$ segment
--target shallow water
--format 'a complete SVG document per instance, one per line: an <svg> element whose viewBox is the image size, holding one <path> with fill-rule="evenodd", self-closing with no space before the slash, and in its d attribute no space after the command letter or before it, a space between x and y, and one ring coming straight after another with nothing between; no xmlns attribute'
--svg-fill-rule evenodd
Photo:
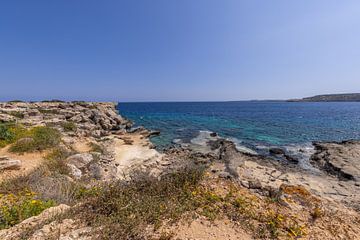
<svg viewBox="0 0 360 240"><path fill-rule="evenodd" d="M301 152L302 155L311 154L311 141L335 141L351 139L360 139L360 103L311 103L289 102L251 101L244 101L240 102L209 102L133 103L119 103L119 110L122 115L134 121L137 126L141 125L149 129L161 131L161 135L151 140L160 148L170 146L175 139L185 142L189 142L194 138L199 137L200 131L208 131L215 132L223 137L232 139L238 146L252 149L259 153L266 153L269 147L276 146L281 146L296 155Z"/></svg>

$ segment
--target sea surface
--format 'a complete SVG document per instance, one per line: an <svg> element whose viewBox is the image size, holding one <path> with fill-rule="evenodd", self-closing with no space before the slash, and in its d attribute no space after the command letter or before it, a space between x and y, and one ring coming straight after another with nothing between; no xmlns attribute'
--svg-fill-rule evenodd
<svg viewBox="0 0 360 240"><path fill-rule="evenodd" d="M210 132L216 132L222 137L227 138L234 141L240 149L250 149L260 154L266 154L269 148L277 146L295 154L306 154L311 152L313 141L336 141L352 139L360 139L360 103L325 103L327 102L317 103L258 101L241 101L237 102L169 102L137 103L119 103L118 107L120 114L134 121L135 126L143 126L152 130L159 130L162 135L152 138L152 142L159 148L165 148L175 143L185 142L189 143L193 140L200 141L208 136Z"/></svg>

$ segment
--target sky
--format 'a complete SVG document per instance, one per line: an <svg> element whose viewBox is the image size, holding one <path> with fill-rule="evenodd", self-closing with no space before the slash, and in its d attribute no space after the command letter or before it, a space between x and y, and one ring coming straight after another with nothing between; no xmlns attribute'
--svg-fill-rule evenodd
<svg viewBox="0 0 360 240"><path fill-rule="evenodd" d="M264 99L288 99L330 93L360 92L360 0L305 0L299 1L277 0L148 0L12 0L0 2L0 100L37 100L52 99L106 101L218 101Z"/></svg>

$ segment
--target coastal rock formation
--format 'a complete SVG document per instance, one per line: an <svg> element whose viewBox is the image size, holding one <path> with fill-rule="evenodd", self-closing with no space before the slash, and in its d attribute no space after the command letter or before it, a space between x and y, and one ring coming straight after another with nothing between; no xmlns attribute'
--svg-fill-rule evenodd
<svg viewBox="0 0 360 240"><path fill-rule="evenodd" d="M316 152L311 158L311 163L315 166L328 173L337 176L341 180L352 180L358 182L360 179L360 141L344 141L342 142L328 142L330 143L322 142L314 143L315 148Z"/></svg>
<svg viewBox="0 0 360 240"><path fill-rule="evenodd" d="M8 102L6 103L0 103L0 122L15 122L30 126L39 125L46 125L57 126L61 130L67 131L78 136L88 136L99 137L109 135L113 131L123 130L127 128L131 127L131 122L121 117L115 109L116 105L112 103L70 102L38 102L34 103L16 102ZM72 127L69 123L75 124ZM70 131L76 129L76 131Z"/></svg>

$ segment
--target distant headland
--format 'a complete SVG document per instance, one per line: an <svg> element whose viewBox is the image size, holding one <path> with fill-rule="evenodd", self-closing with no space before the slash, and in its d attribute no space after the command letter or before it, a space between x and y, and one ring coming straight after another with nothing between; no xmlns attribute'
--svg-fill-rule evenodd
<svg viewBox="0 0 360 240"><path fill-rule="evenodd" d="M317 95L312 97L308 97L300 99L291 99L287 101L292 102L360 102L360 93L347 93L345 94L333 94Z"/></svg>

